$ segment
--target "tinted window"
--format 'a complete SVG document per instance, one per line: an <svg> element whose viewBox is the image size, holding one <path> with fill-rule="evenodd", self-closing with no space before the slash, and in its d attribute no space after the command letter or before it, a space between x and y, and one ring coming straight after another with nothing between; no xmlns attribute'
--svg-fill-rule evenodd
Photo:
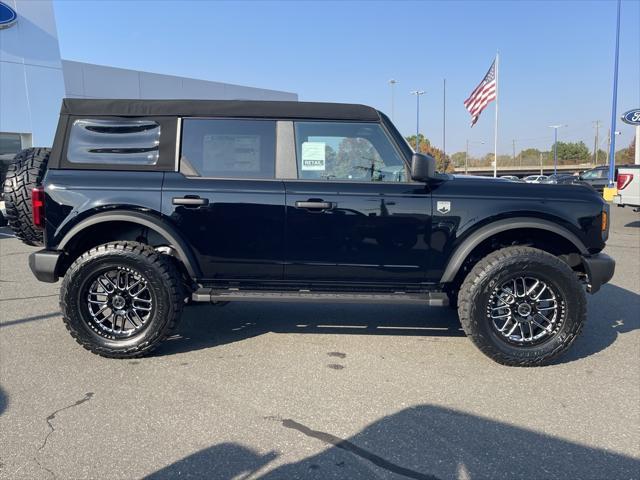
<svg viewBox="0 0 640 480"><path fill-rule="evenodd" d="M154 121L130 119L80 119L73 122L70 135L67 154L68 161L72 163L124 165L156 165L159 155L160 125Z"/></svg>
<svg viewBox="0 0 640 480"><path fill-rule="evenodd" d="M275 177L275 121L238 120L185 119L183 123L182 136L181 160L184 171L192 171L198 175L208 177L239 178L270 179Z"/></svg>
<svg viewBox="0 0 640 480"><path fill-rule="evenodd" d="M380 125L372 123L296 122L295 127L298 169L298 178L305 179L400 182L407 180L407 171L403 161Z"/></svg>
<svg viewBox="0 0 640 480"><path fill-rule="evenodd" d="M583 178L586 179L592 179L605 178L607 173L606 170L598 169L600 170L594 170L588 171L583 174Z"/></svg>

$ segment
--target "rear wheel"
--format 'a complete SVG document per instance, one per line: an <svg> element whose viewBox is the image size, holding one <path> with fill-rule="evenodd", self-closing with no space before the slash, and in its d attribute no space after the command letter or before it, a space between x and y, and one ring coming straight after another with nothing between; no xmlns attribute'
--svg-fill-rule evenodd
<svg viewBox="0 0 640 480"><path fill-rule="evenodd" d="M21 151L15 157L13 163L9 166L3 188L7 221L16 236L27 245L38 246L43 244L43 232L33 225L33 215L31 197L32 189L41 185L46 169L50 154L50 148L30 148Z"/></svg>
<svg viewBox="0 0 640 480"><path fill-rule="evenodd" d="M466 333L481 351L499 363L516 366L533 366L546 365L569 348L580 332L586 319L586 297L584 289L569 266L553 255L535 248L515 246L499 250L489 255L475 265L464 281L459 292L458 310L461 323Z"/></svg>
<svg viewBox="0 0 640 480"><path fill-rule="evenodd" d="M71 334L83 347L99 355L115 358L131 358L149 353L177 326L183 307L183 288L180 276L170 258L141 243L124 241L101 245L90 250L78 258L67 271L61 289L60 298L64 321Z"/></svg>

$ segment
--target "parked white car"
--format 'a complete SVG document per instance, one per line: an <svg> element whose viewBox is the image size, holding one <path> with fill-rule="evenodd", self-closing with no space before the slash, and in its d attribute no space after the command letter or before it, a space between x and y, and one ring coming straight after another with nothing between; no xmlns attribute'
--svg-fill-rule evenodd
<svg viewBox="0 0 640 480"><path fill-rule="evenodd" d="M617 174L617 195L615 195L613 199L614 203L621 207L629 206L633 208L637 211L640 211L640 165L629 165L631 166L619 167Z"/></svg>
<svg viewBox="0 0 640 480"><path fill-rule="evenodd" d="M533 175L523 178L523 182L530 183L547 183L547 181L548 177L544 175Z"/></svg>

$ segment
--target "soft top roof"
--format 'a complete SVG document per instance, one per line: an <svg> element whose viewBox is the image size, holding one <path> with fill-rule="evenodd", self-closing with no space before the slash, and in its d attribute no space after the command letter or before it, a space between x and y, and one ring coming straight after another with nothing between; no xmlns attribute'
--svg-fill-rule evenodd
<svg viewBox="0 0 640 480"><path fill-rule="evenodd" d="M218 117L296 118L374 121L380 120L380 115L374 108L363 105L351 104L281 101L208 100L189 100L89 99L75 99L65 98L62 103L61 114L77 115L140 116L195 116Z"/></svg>

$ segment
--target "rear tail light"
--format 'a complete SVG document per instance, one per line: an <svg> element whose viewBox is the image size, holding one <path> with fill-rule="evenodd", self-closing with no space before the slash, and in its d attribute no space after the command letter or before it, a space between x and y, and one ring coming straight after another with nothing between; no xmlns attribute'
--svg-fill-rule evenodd
<svg viewBox="0 0 640 480"><path fill-rule="evenodd" d="M607 232L608 230L608 212L605 210L603 210L601 220L601 231L603 232Z"/></svg>
<svg viewBox="0 0 640 480"><path fill-rule="evenodd" d="M32 190L32 194L31 198L32 202L33 222L34 226L41 229L44 228L45 210L45 195L43 187L37 187Z"/></svg>
<svg viewBox="0 0 640 480"><path fill-rule="evenodd" d="M627 187L630 182L631 182L633 178L633 174L627 173L619 173L617 179L617 190L622 190Z"/></svg>

